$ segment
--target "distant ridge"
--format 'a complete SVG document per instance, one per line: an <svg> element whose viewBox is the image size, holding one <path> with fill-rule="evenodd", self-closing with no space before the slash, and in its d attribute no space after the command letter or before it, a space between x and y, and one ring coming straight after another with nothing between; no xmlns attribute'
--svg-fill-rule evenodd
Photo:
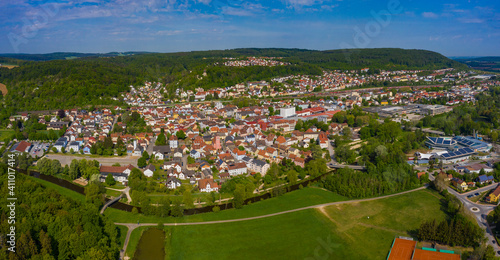
<svg viewBox="0 0 500 260"><path fill-rule="evenodd" d="M95 57L107 57L124 56L140 54L153 53L151 52L121 52L99 53L89 53L67 52L53 52L55 53L39 54L13 53L6 53L0 54L0 58L1 57L16 59L28 61L38 61L61 60L74 58Z"/></svg>

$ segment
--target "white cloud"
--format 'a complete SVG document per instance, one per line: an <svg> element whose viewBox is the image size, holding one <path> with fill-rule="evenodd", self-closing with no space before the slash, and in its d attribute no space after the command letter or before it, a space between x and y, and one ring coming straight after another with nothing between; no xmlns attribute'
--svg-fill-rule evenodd
<svg viewBox="0 0 500 260"><path fill-rule="evenodd" d="M338 3L337 5L322 5L321 8L323 10L330 11L337 7L338 7Z"/></svg>
<svg viewBox="0 0 500 260"><path fill-rule="evenodd" d="M286 3L290 5L297 6L309 6L317 4L320 4L324 1L320 0L282 0Z"/></svg>
<svg viewBox="0 0 500 260"><path fill-rule="evenodd" d="M457 20L463 23L472 23L479 24L477 23L482 23L486 22L482 19L476 18L461 18L457 19Z"/></svg>
<svg viewBox="0 0 500 260"><path fill-rule="evenodd" d="M154 34L157 35L161 36L165 35L169 36L173 35L177 35L183 33L183 31L181 30L160 30L162 31L158 31Z"/></svg>
<svg viewBox="0 0 500 260"><path fill-rule="evenodd" d="M246 4L244 4L240 6L231 6L223 7L222 13L227 15L240 16L253 16L259 13L263 13L264 7L260 4L244 3Z"/></svg>
<svg viewBox="0 0 500 260"><path fill-rule="evenodd" d="M299 9L306 6L311 6L319 4L321 4L326 1L320 0L282 0L286 5L292 8Z"/></svg>
<svg viewBox="0 0 500 260"><path fill-rule="evenodd" d="M439 16L435 13L431 12L423 12L422 15L423 17L428 18L436 18Z"/></svg>

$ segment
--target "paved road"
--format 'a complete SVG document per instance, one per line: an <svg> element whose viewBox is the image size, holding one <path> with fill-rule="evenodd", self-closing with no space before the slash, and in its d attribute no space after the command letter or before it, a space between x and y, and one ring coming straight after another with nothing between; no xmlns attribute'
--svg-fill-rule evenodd
<svg viewBox="0 0 500 260"><path fill-rule="evenodd" d="M365 168L364 166L352 165L345 165L337 163L335 159L334 161L335 156L333 155L335 154L333 146L331 145L331 141L328 141L328 146L327 148L330 154L330 160L327 164L328 167L331 168L337 168L337 169L346 167L357 170L365 170Z"/></svg>
<svg viewBox="0 0 500 260"><path fill-rule="evenodd" d="M188 162L187 161L188 156L189 155L185 154L183 155L181 160L182 164L181 168L184 170L187 170L187 166Z"/></svg>
<svg viewBox="0 0 500 260"><path fill-rule="evenodd" d="M85 155L71 155L51 154L47 154L45 157L49 159L56 159L60 161L62 166L66 165L70 165L72 160L75 159L80 160L84 159L89 160L98 160L101 164L110 166L116 163L118 163L123 166L131 164L137 168L137 161L139 157L137 156L114 157L93 157Z"/></svg>
<svg viewBox="0 0 500 260"><path fill-rule="evenodd" d="M500 248L495 241L496 241L488 224L486 218L489 212L493 210L497 206L482 204L475 203L467 199L467 197L470 193L483 192L495 188L498 184L495 183L490 185L477 189L473 191L462 194L459 193L450 187L447 187L448 192L452 194L460 200L466 209L470 211L474 216L476 220L480 227L486 231L487 244L493 246L497 256ZM435 179L434 175L430 175L429 178L431 181Z"/></svg>
<svg viewBox="0 0 500 260"><path fill-rule="evenodd" d="M129 203L133 202L132 201L132 200L130 196L130 187L127 186L126 188L122 189L118 189L106 187L106 189L117 191L119 191L123 193L127 196L128 202Z"/></svg>
<svg viewBox="0 0 500 260"><path fill-rule="evenodd" d="M245 221L266 218L289 213L306 210L309 209L320 208L328 206L343 204L357 203L361 202L377 200L391 197L413 192L419 190L425 189L427 187L420 187L415 189L394 194L371 198L354 200L334 202L315 205L274 213L265 215L236 219L222 220L214 221L196 222L174 223L163 223L164 226L186 226L195 225L218 224ZM138 227L145 226L156 226L159 224L157 223L113 223L116 225L121 225L126 226L128 230L123 249L120 254L120 258L123 259L131 234L134 229Z"/></svg>
<svg viewBox="0 0 500 260"><path fill-rule="evenodd" d="M114 119L110 133L112 133L117 122L118 116L115 116Z"/></svg>
<svg viewBox="0 0 500 260"><path fill-rule="evenodd" d="M150 142L150 144L151 145L147 146L146 150L149 155L152 156L153 152L154 145L156 140L156 138L152 138Z"/></svg>

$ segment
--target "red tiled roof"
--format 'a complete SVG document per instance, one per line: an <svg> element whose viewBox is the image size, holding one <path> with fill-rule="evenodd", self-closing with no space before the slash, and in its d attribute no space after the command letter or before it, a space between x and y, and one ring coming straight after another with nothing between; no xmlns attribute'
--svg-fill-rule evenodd
<svg viewBox="0 0 500 260"><path fill-rule="evenodd" d="M25 142L26 141L21 141L18 145L15 150L21 152L25 152L27 147L31 146L31 143Z"/></svg>
<svg viewBox="0 0 500 260"><path fill-rule="evenodd" d="M211 179L200 179L198 182L199 189L205 189L208 183L209 185L210 183L210 187L213 188L219 188L219 185Z"/></svg>
<svg viewBox="0 0 500 260"><path fill-rule="evenodd" d="M101 166L100 168L100 172L103 173L123 173L126 169L130 169L131 170L135 168L135 167L129 164L128 166Z"/></svg>

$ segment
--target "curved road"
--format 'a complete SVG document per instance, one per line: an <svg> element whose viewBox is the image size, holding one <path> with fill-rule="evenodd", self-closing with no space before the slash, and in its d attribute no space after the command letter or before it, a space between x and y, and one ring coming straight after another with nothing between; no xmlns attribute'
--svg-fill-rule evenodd
<svg viewBox="0 0 500 260"><path fill-rule="evenodd" d="M106 187L105 188L110 190L119 191L123 193L125 193L126 196L128 200L128 203L131 203L132 201L130 194L130 188L128 185L126 188L122 189L118 189Z"/></svg>
<svg viewBox="0 0 500 260"><path fill-rule="evenodd" d="M485 236L487 239L487 245L491 245L494 249L496 256L499 256L500 248L495 241L496 241L491 229L487 222L487 215L497 206L493 205L479 204L468 200L467 195L471 193L479 193L496 188L497 184L498 183L494 183L475 190L460 194L452 188L448 186L447 187L448 192L455 196L464 206L467 210L473 214L478 224L485 232ZM429 175L429 179L432 181L436 178L432 175ZM472 209L475 208L475 210Z"/></svg>
<svg viewBox="0 0 500 260"><path fill-rule="evenodd" d="M284 214L316 208L335 205L361 202L377 200L387 198L404 194L427 188L427 186L423 186L415 189L398 193L371 198L343 201L334 202L315 205L300 208L278 212L264 215L244 218L224 220L197 222L173 223L163 223L164 226L184 226L195 225L218 224L225 223L238 222L258 219L271 217ZM126 226L128 230L124 245L120 255L121 259L123 259L126 249L128 245L129 239L132 232L135 228L143 226L157 226L159 223L144 223L140 224L130 223L113 223L116 225L121 225Z"/></svg>

